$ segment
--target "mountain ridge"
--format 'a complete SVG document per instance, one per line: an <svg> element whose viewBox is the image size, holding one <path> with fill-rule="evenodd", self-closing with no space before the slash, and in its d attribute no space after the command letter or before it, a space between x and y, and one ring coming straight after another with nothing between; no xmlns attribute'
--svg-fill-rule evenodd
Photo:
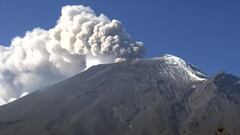
<svg viewBox="0 0 240 135"><path fill-rule="evenodd" d="M240 132L238 127L240 124L240 89L239 78L228 74L222 73L212 77L198 79L187 71L190 67L181 62L172 61L172 56L167 55L151 59L138 59L120 63L106 64L94 66L83 72L71 78L28 95L16 101L0 107L0 135L33 135L31 134L40 135L77 135L81 134L86 135L104 135L108 134L115 135L155 135L159 134L178 135L212 135L218 132L219 127L224 127L224 132L234 135ZM177 60L174 56L173 60Z"/></svg>

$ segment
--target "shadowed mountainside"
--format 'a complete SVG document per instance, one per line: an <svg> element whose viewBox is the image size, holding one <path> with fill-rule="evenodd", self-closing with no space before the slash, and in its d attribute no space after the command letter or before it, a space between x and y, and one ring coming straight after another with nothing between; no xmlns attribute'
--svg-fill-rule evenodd
<svg viewBox="0 0 240 135"><path fill-rule="evenodd" d="M204 135L237 135L240 131L240 78L223 73L208 78L199 70L192 66L187 64L182 60L174 56L166 55L161 57L150 59L140 59L119 63L94 66L88 70L62 82L38 91L16 101L0 107L0 135L101 135Z"/></svg>

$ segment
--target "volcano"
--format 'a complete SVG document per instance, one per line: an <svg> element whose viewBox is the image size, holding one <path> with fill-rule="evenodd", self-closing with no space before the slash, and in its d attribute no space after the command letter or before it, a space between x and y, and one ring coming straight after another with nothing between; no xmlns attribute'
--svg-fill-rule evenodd
<svg viewBox="0 0 240 135"><path fill-rule="evenodd" d="M171 55L165 55L154 58L136 59L118 63L97 65L73 77L43 89L39 90L6 105L0 107L0 135L238 135L240 132L240 80L238 77L222 72L214 76L210 77L194 66L175 56Z"/></svg>

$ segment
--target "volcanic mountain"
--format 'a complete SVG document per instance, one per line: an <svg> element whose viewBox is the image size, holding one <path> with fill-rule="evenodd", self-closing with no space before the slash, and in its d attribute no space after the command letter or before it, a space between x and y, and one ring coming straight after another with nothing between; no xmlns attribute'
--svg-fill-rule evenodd
<svg viewBox="0 0 240 135"><path fill-rule="evenodd" d="M107 64L94 66L83 72L71 78L51 86L30 94L16 101L0 107L0 135L238 135L240 132L240 78L222 72L212 77L209 77L193 66L178 57L170 55L165 55L156 58L136 59L119 63Z"/></svg>

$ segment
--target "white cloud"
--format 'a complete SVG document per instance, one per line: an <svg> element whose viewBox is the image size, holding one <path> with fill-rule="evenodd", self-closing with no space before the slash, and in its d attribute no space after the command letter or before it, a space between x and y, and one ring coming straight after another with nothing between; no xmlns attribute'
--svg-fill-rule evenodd
<svg viewBox="0 0 240 135"><path fill-rule="evenodd" d="M15 98L19 98L24 93L30 93L38 89L59 81L83 71L86 67L89 66L101 63L108 63L126 60L143 56L144 50L142 42L137 42L131 39L130 35L124 30L122 24L117 20L111 20L103 14L97 16L91 8L82 6L66 6L62 8L62 14L55 27L49 30L44 30L40 28L36 28L31 31L26 32L25 37L17 37L13 39L10 47L0 46L0 104L4 104L6 101L2 99L10 100Z"/></svg>

